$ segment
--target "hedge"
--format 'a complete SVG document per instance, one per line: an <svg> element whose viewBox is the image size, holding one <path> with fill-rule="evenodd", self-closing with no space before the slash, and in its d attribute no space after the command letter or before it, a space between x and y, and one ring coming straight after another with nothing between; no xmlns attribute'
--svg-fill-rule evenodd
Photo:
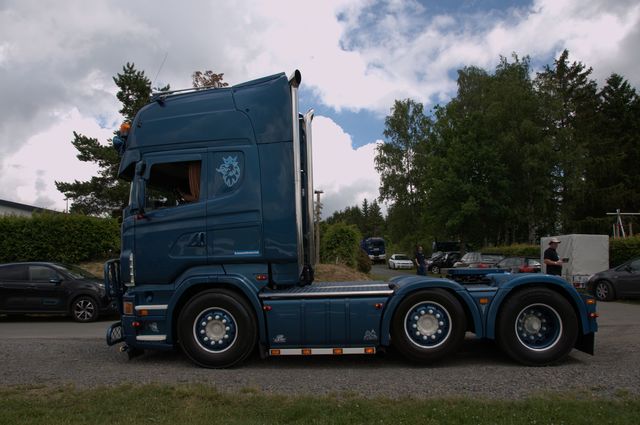
<svg viewBox="0 0 640 425"><path fill-rule="evenodd" d="M321 261L324 263L344 264L354 268L357 266L357 259L360 248L359 244L362 237L356 226L352 225L348 225L342 222L337 223L326 226L321 242Z"/></svg>
<svg viewBox="0 0 640 425"><path fill-rule="evenodd" d="M74 264L85 261L100 260L116 255L120 249L120 227L116 219L98 218L79 215L45 213L47 214L34 214L31 218L27 217L8 216L0 217L0 262L35 261L51 261Z"/></svg>

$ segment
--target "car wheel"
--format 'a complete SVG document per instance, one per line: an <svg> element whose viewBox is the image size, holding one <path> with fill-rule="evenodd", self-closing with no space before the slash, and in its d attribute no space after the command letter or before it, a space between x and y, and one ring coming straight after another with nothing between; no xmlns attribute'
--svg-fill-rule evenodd
<svg viewBox="0 0 640 425"><path fill-rule="evenodd" d="M97 302L91 297L87 296L81 296L74 299L71 305L70 312L73 319L78 322L90 322L95 321L98 317L99 313L98 306Z"/></svg>
<svg viewBox="0 0 640 425"><path fill-rule="evenodd" d="M215 368L229 367L246 359L250 354L255 346L257 339L257 324L251 309L246 301L232 292L223 290L216 290L202 293L191 299L182 310L179 316L178 333L180 343L185 353L193 362L202 367Z"/></svg>
<svg viewBox="0 0 640 425"><path fill-rule="evenodd" d="M435 274L440 274L440 268L437 266L433 266L432 269L432 273Z"/></svg>
<svg viewBox="0 0 640 425"><path fill-rule="evenodd" d="M497 339L500 346L511 358L526 365L545 365L557 362L565 358L573 348L578 334L578 323L575 311L569 302L560 294L552 290L544 288L533 288L519 291L506 300L497 320Z"/></svg>
<svg viewBox="0 0 640 425"><path fill-rule="evenodd" d="M601 280L596 283L594 290L594 295L598 301L613 301L615 298L614 292L611 283L605 280Z"/></svg>
<svg viewBox="0 0 640 425"><path fill-rule="evenodd" d="M432 289L417 292L409 295L400 303L394 315L392 323L392 343L404 356L411 360L421 362L432 362L456 351L464 339L466 327L466 316L460 303L454 296L442 289Z"/></svg>

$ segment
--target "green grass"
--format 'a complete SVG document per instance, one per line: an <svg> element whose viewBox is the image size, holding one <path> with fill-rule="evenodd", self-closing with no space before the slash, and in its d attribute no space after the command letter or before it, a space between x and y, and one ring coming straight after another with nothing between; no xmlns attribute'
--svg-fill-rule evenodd
<svg viewBox="0 0 640 425"><path fill-rule="evenodd" d="M87 390L75 389L71 387L0 387L0 424L109 424L178 424L182 425L215 424L427 424L635 424L640 416L640 397L618 392L613 398L595 398L587 394L540 397L519 401L498 401L462 398L457 399L395 400L381 398L365 399L350 395L335 395L319 397L290 397L266 395L253 387L236 393L221 393L206 385L179 385L171 386L150 385L109 387Z"/></svg>

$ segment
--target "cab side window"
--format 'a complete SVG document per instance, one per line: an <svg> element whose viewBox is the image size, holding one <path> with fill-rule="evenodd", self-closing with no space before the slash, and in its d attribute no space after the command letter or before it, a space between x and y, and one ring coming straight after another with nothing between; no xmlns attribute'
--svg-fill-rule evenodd
<svg viewBox="0 0 640 425"><path fill-rule="evenodd" d="M183 162L159 163L152 165L146 186L145 195L145 209L150 210L173 207L185 204L199 202L201 198L201 161L187 161Z"/></svg>

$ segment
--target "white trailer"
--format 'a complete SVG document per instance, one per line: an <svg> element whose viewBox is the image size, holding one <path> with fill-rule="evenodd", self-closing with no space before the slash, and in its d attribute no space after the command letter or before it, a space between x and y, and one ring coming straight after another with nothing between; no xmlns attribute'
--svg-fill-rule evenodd
<svg viewBox="0 0 640 425"><path fill-rule="evenodd" d="M564 278L575 287L581 288L585 287L587 281L592 274L609 269L609 237L604 235L569 234L571 235L559 235L554 237L560 240L557 250L559 258L564 261L562 269L562 277ZM549 246L549 242L552 236L541 238L541 249L540 253L543 266L543 272L546 272L546 265L544 265L544 252Z"/></svg>

